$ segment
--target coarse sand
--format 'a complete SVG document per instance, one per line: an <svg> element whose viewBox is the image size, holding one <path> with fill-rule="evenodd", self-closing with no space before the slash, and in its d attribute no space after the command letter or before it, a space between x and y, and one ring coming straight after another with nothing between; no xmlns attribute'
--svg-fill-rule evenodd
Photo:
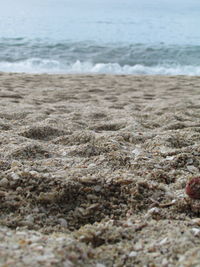
<svg viewBox="0 0 200 267"><path fill-rule="evenodd" d="M199 176L200 164L200 77L174 76L169 77L159 76L93 75L51 75L43 74L37 75L0 73L0 266L7 267L58 266L69 267L84 266L105 267L116 266L170 267L178 266L189 267L200 266L200 200L191 200L185 193L186 182L192 177Z"/></svg>

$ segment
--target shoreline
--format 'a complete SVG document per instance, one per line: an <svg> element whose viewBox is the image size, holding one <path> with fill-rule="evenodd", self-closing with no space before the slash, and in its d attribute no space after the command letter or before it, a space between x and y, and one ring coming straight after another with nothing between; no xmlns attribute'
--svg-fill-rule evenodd
<svg viewBox="0 0 200 267"><path fill-rule="evenodd" d="M90 73L92 72L84 73L51 73L45 72L39 73L41 72L36 73L36 72L31 73L27 72L16 72L0 71L0 75L22 75L27 76L31 75L32 76L36 76L41 75L41 76L45 75L54 76L92 76L116 76L123 77L125 76L130 77L128 76L136 77L140 76L145 77L184 77L200 77L200 75L196 75L180 74L158 74L129 74L111 73Z"/></svg>
<svg viewBox="0 0 200 267"><path fill-rule="evenodd" d="M104 266L198 266L200 258L199 247L200 224L198 220L200 207L199 200L190 200L185 194L185 185L189 178L200 174L200 134L199 113L200 105L199 86L200 76L169 76L90 74L38 74L4 73L0 72L0 127L1 131L0 164L1 173L0 180L0 221L1 255L0 264L12 266Z"/></svg>

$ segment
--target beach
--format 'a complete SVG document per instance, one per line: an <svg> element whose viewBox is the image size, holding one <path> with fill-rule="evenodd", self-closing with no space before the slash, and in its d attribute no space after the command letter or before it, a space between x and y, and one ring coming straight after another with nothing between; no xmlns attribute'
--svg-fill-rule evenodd
<svg viewBox="0 0 200 267"><path fill-rule="evenodd" d="M199 92L200 76L162 76L118 75L65 75L0 73L0 186L0 265L17 267L28 266L94 266L98 267L111 266L167 266L199 266L200 258L200 200L191 200L185 193L185 186L189 178L199 176L200 164L200 97Z"/></svg>

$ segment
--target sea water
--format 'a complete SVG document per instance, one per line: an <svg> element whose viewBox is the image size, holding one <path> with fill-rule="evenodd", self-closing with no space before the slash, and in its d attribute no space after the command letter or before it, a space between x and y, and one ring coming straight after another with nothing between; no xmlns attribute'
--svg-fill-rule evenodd
<svg viewBox="0 0 200 267"><path fill-rule="evenodd" d="M200 75L200 0L194 0L41 0L7 0L1 3L0 14L0 71L35 73L99 73L130 74L193 75Z"/></svg>

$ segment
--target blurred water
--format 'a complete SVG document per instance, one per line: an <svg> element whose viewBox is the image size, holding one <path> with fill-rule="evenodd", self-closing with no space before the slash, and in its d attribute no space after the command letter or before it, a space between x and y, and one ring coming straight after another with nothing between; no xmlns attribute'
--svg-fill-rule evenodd
<svg viewBox="0 0 200 267"><path fill-rule="evenodd" d="M199 55L200 39L199 31L200 19L199 13L200 7L200 2L196 0L156 0L152 1L146 0L135 1L135 0L46 0L41 1L37 0L8 0L1 4L0 15L0 70L5 71L48 72L94 72L133 73L137 73L139 68L141 73L168 74L200 74L200 59Z"/></svg>

